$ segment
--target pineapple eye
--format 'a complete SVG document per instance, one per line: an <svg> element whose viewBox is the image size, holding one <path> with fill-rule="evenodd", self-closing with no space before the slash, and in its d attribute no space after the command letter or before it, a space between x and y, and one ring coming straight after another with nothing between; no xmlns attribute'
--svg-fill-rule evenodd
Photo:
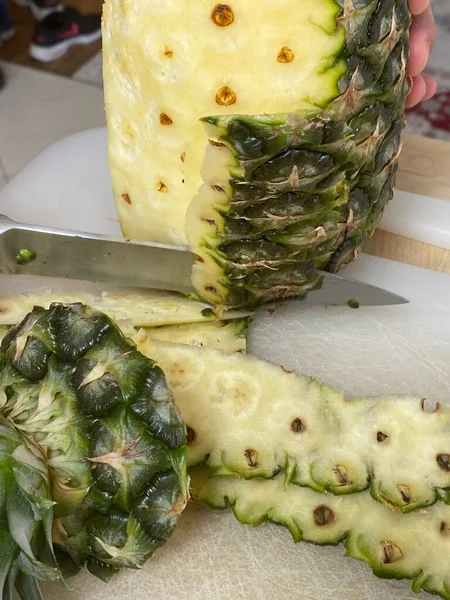
<svg viewBox="0 0 450 600"><path fill-rule="evenodd" d="M246 449L244 453L244 455L247 461L248 466L251 468L257 468L258 466L258 453L253 449Z"/></svg>
<svg viewBox="0 0 450 600"><path fill-rule="evenodd" d="M277 61L281 63L289 63L293 61L294 59L294 54L293 52L290 48L286 47L282 47L278 54Z"/></svg>
<svg viewBox="0 0 450 600"><path fill-rule="evenodd" d="M384 564L391 564L397 562L403 558L403 554L401 550L398 545L393 542L389 541L383 541L381 543L383 555L383 560Z"/></svg>
<svg viewBox="0 0 450 600"><path fill-rule="evenodd" d="M343 466L339 465L337 465L333 470L334 473L338 482L338 485L343 486L349 485L350 484L354 482L349 481L348 472L347 468Z"/></svg>
<svg viewBox="0 0 450 600"><path fill-rule="evenodd" d="M164 182L160 181L159 181L156 188L157 190L158 191L162 193L167 193L168 189Z"/></svg>
<svg viewBox="0 0 450 600"><path fill-rule="evenodd" d="M131 205L132 203L130 198L128 194L127 193L123 193L125 194L122 194L122 198L126 203Z"/></svg>
<svg viewBox="0 0 450 600"><path fill-rule="evenodd" d="M325 505L320 505L315 509L313 514L314 516L314 521L319 527L323 527L329 525L335 521L335 514L332 509Z"/></svg>
<svg viewBox="0 0 450 600"><path fill-rule="evenodd" d="M450 472L450 455L448 454L441 454L437 455L436 460L439 466L443 471Z"/></svg>
<svg viewBox="0 0 450 600"><path fill-rule="evenodd" d="M192 427L188 426L186 427L187 433L187 439L186 437L187 444L189 444L196 440L196 435L195 431Z"/></svg>
<svg viewBox="0 0 450 600"><path fill-rule="evenodd" d="M230 6L225 4L217 4L214 8L211 14L211 19L217 26L222 27L226 27L230 25L234 22L234 15L232 10Z"/></svg>
<svg viewBox="0 0 450 600"><path fill-rule="evenodd" d="M291 430L295 433L302 433L306 431L306 426L303 420L299 418L297 418L292 422L291 426Z"/></svg>
<svg viewBox="0 0 450 600"><path fill-rule="evenodd" d="M411 494L409 486L407 486L402 484L397 486L398 488L403 501L404 501L406 505L411 503Z"/></svg>
<svg viewBox="0 0 450 600"><path fill-rule="evenodd" d="M160 121L161 125L166 126L171 125L173 124L173 120L166 114L165 113L161 113L160 116Z"/></svg>
<svg viewBox="0 0 450 600"><path fill-rule="evenodd" d="M228 106L233 105L236 101L236 95L232 89L228 86L224 86L216 93L216 101L218 105Z"/></svg>
<svg viewBox="0 0 450 600"><path fill-rule="evenodd" d="M169 58L172 58L174 53L173 51L166 47L164 53L165 56Z"/></svg>
<svg viewBox="0 0 450 600"><path fill-rule="evenodd" d="M445 535L448 535L450 531L450 527L449 524L444 521L441 521L440 526L440 532Z"/></svg>

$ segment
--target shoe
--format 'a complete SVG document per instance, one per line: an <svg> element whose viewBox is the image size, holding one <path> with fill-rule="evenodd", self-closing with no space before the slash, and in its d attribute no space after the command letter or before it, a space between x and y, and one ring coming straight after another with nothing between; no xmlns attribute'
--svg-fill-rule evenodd
<svg viewBox="0 0 450 600"><path fill-rule="evenodd" d="M62 10L62 6L59 0L14 0L15 3L20 6L29 8L32 14L37 21L41 21L54 12Z"/></svg>
<svg viewBox="0 0 450 600"><path fill-rule="evenodd" d="M5 30L0 30L0 43L2 42L6 42L8 41L14 37L16 33L16 31L15 27L10 27L9 29Z"/></svg>
<svg viewBox="0 0 450 600"><path fill-rule="evenodd" d="M62 57L72 46L80 44L85 45L89 44L101 38L101 14L95 14L81 15L76 9L69 7L65 7L61 11L52 13L45 19L41 22L36 24L35 30L29 52L31 57L41 62L48 62L56 60Z"/></svg>

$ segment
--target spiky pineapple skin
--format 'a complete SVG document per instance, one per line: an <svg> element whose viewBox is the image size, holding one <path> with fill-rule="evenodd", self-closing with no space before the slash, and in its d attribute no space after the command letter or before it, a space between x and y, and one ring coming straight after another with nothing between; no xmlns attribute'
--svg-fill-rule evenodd
<svg viewBox="0 0 450 600"><path fill-rule="evenodd" d="M293 0L275 3L265 0L256 5L240 0L222 6L206 0L193 4L187 0L144 6L131 1L107 0L103 23L105 90L111 176L122 230L127 237L188 245L201 257L193 272L193 282L200 297L218 305L247 306L282 297L303 296L322 282L316 269L339 270L358 255L373 232L393 194L408 85L406 77L409 46L408 32L410 21L407 0L304 0L301 11ZM209 125L202 130L200 120Z"/></svg>
<svg viewBox="0 0 450 600"><path fill-rule="evenodd" d="M115 323L105 315L80 304L65 305L55 304L48 309L36 308L19 324L7 332L1 343L0 388L0 412L3 423L21 440L22 453L31 448L48 477L48 485L34 501L48 509L46 525L55 546L74 569L85 565L95 575L106 581L123 567L139 568L170 536L187 501L188 493L185 454L186 429L163 373L156 363L138 352L134 344L123 335ZM41 572L19 564L17 575L28 576L36 589ZM46 566L42 534L38 532L29 543L37 546L36 556ZM18 526L10 532L19 549L28 538L28 531L24 522L25 532ZM8 458L8 452L0 442L0 472L4 472ZM0 497L0 512L8 508L8 494ZM23 600L33 600L39 596L22 596Z"/></svg>
<svg viewBox="0 0 450 600"><path fill-rule="evenodd" d="M286 487L282 476L278 476L271 480L246 480L237 478L215 477L204 467L190 470L192 499L216 509L232 508L238 522L256 527L265 522L270 522L287 527L296 543L303 541L321 545L336 545L344 542L346 556L365 562L375 575L382 578L412 580L412 588L415 593L425 591L438 595L445 600L450 600L450 571L448 567L447 552L450 517L450 506L440 503L429 508L404 515L400 511L373 501L369 493L365 492L352 496L337 496L320 494L310 489L296 486Z"/></svg>
<svg viewBox="0 0 450 600"><path fill-rule="evenodd" d="M325 107L291 114L213 116L205 118L210 146L204 168L204 183L187 212L188 242L201 259L194 268L193 281L202 298L221 305L236 306L252 306L275 298L302 297L322 284L318 269L337 272L354 260L374 232L386 205L393 197L404 118L405 101L408 90L406 77L409 46L408 31L410 19L406 0L366 0L356 3L351 0L342 3L342 9L337 18L337 26L345 28L346 40L341 56L347 63L347 71L338 82L340 94Z"/></svg>

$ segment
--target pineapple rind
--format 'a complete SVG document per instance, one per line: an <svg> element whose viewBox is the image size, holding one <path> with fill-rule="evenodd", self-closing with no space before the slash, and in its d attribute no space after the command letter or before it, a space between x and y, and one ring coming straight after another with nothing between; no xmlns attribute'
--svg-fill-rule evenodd
<svg viewBox="0 0 450 600"><path fill-rule="evenodd" d="M443 498L442 490L450 490L450 442L448 438L450 423L450 407L440 406L433 412L425 411L421 398L403 397L346 400L342 394L310 378L286 371L280 366L246 355L228 355L210 348L185 346L149 339L144 353L154 357L167 376L186 425L195 431L195 438L188 446L188 467L204 463L215 476L237 475L246 478L271 478L283 471L286 484L309 487L317 492L344 495L366 490L380 503L396 506L406 513L430 505Z"/></svg>
<svg viewBox="0 0 450 600"><path fill-rule="evenodd" d="M48 484L42 479L40 487L16 467L10 481L16 480L14 495L0 494L0 539L3 530L12 536L24 553L9 568L9 578L23 600L34 600L25 589L37 589L36 598L40 598L37 581L32 580L21 593L21 573L39 579L60 578L61 574L43 545L48 536L76 567L86 564L91 572L105 580L123 568L139 568L171 536L179 515L187 503L189 479L186 472L186 428L164 375L155 362L139 353L134 345L107 316L81 304L52 304L49 309L37 307L3 337L0 348L0 478L11 466L10 437L15 435L21 442L13 454L23 462L27 452L33 456L48 476ZM14 506L23 490L30 494L29 517ZM164 497L166 506L163 510L152 510ZM35 512L36 523L32 528L29 522ZM44 564L33 558L31 547L37 556ZM40 533L44 524L46 538ZM0 592L4 583L0 574ZM32 570L30 560L37 564Z"/></svg>
<svg viewBox="0 0 450 600"><path fill-rule="evenodd" d="M450 517L450 507L440 502L426 509L406 514L374 501L368 492L347 496L323 495L309 489L296 486L285 486L282 475L270 480L256 480L248 481L238 478L223 478L211 477L208 469L201 467L190 470L192 499L218 509L232 508L234 514L240 523L257 526L267 521L285 526L290 532L295 542L303 541L323 545L334 545L344 542L347 556L364 561L378 578L412 579L412 589L417 593L423 590L440 596L446 600L450 600L450 571L448 567L447 554Z"/></svg>
<svg viewBox="0 0 450 600"><path fill-rule="evenodd" d="M208 149L203 170L204 184L187 210L187 232L189 244L200 257L194 268L192 280L201 298L218 304L230 306L250 306L281 297L302 297L322 284L317 268L337 272L354 259L371 236L382 215L383 209L393 196L407 91L406 68L409 45L408 38L409 14L406 0L368 0L361 9L343 1L339 20L347 30L347 43L344 51L349 68L340 82L341 93L321 110L271 115L222 115L206 117L208 137L219 167L212 167L212 151ZM206 186L216 191L214 200Z"/></svg>
<svg viewBox="0 0 450 600"><path fill-rule="evenodd" d="M60 303L69 304L79 302L104 313L117 322L124 321L130 321L133 326L142 327L147 327L182 324L187 323L199 323L219 320L211 305L188 298L176 293L151 290L121 289L110 291L104 291L99 294L79 292L59 292L47 290L24 294L16 294L9 296L0 296L0 327L6 325L17 324L36 306L47 308L54 303ZM250 311L227 311L221 314L221 318L228 320L243 318L250 315Z"/></svg>

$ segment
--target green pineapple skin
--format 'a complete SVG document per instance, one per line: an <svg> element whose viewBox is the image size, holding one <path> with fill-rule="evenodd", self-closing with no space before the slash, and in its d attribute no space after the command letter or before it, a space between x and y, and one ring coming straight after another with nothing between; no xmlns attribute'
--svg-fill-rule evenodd
<svg viewBox="0 0 450 600"><path fill-rule="evenodd" d="M188 210L188 239L193 249L202 259L194 266L193 280L200 298L218 305L234 307L250 307L279 298L302 297L323 284L319 270L337 272L354 260L371 236L393 194L404 123L405 100L408 92L407 71L410 16L406 0L362 0L358 2L337 0L340 9L335 25L345 28L346 42L342 52L348 69L338 82L339 93L328 105L307 113L268 115L209 116L204 119L211 145L222 150L225 175L209 178L203 187L208 189L208 200L203 199L202 190Z"/></svg>
<svg viewBox="0 0 450 600"><path fill-rule="evenodd" d="M246 480L235 477L216 478L207 468L198 467L190 470L192 500L206 505L217 510L224 510L231 507L234 515L240 523L256 527L266 522L287 527L295 543L307 542L319 545L345 545L345 556L362 561L372 570L375 576L386 579L412 580L412 590L417 594L423 591L438 595L445 600L450 600L450 570L447 565L448 527L450 520L450 506L440 503L421 511L405 514L374 501L367 491L355 496L336 496L318 493L306 488L295 486L286 487L282 475L270 480Z"/></svg>
<svg viewBox="0 0 450 600"><path fill-rule="evenodd" d="M15 586L22 600L37 600L40 596L37 579L62 580L61 569L70 574L85 565L95 576L107 581L122 568L140 568L169 538L187 501L189 481L186 470L186 429L162 370L150 359L140 354L109 317L81 304L64 305L54 304L47 310L37 307L2 338L0 360L0 477L9 482L10 493L0 494L0 547L13 561L0 569L0 589ZM15 506L8 496L30 495L37 522L29 529L23 517L23 501ZM20 470L28 469L29 455L36 462L34 479L40 478L32 490L11 461L17 453ZM55 557L49 540L53 541L61 568L55 567ZM11 452L11 437L18 448Z"/></svg>

